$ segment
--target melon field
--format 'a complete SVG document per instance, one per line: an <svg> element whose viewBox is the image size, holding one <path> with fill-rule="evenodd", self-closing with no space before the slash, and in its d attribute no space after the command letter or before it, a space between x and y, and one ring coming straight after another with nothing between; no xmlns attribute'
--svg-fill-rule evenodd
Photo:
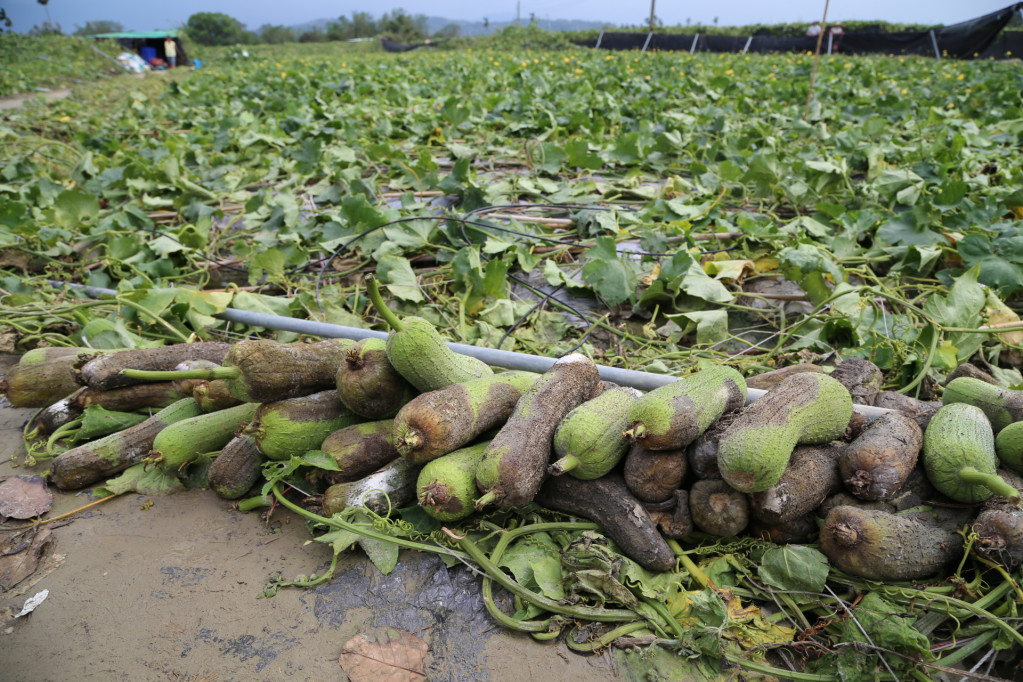
<svg viewBox="0 0 1023 682"><path fill-rule="evenodd" d="M502 46L389 53L316 46L315 52L226 49L203 55L203 68L103 78L59 102L33 101L0 114L0 352L19 356L51 347L79 347L78 381L88 357L209 342L326 349L333 334L287 323L294 320L390 333L385 363L412 384L402 400L519 367L495 350L564 361L512 397L505 415L443 453L491 438L540 461L538 503L471 477L465 515L430 511L436 485L406 494L390 488L382 506L368 503L380 480L338 503L322 489L345 473L320 437L295 452L255 448L251 468L227 494L219 478L227 460L209 433L239 438L275 404L336 386L353 417L332 429L405 416L396 408L371 417L346 401L338 368L359 354L344 343L324 383L295 391L230 388L236 402L213 409L196 451L170 466L169 444L75 486L64 462L89 439L30 420L17 474L46 472L61 490L94 486L93 497L208 487L251 508L304 521L323 552L317 575L275 576L264 592L326 585L340 557L362 551L385 575L395 569L401 548L439 554L448 566L471 565L494 623L581 652L621 651L621 676L637 679L759 678L802 680L1013 679L1023 674L1023 513L1018 502L1023 470L1023 320L1023 74L1017 61L961 61L898 57L644 53L573 49L537 50L508 39ZM645 394L583 426L587 453L620 445L592 480L550 475L555 427L599 390L560 383L594 365L638 372ZM892 490L869 495L838 470L848 452L880 447L870 437L913 450ZM697 412L695 430L667 446L653 444L654 423L625 410L663 386L685 386L673 419ZM764 499L812 448L824 473L793 473L786 479L806 508L776 515ZM45 409L72 391L52 378L31 385L52 395L16 395L11 369L6 386L10 404ZM619 487L647 526L621 532L621 511L587 511ZM622 539L647 532L667 549L670 569ZM660 497L635 483L641 445L652 462L647 481L675 480ZM196 368L193 380L238 380L239 350L216 369ZM411 316L425 321L415 345L392 342ZM440 340L481 350L480 372ZM389 438L408 464L418 443L404 432ZM266 370L293 378L325 355ZM983 512L1003 515L998 537L976 519ZM696 451L710 440L718 460L701 469ZM584 485L582 511L559 498L574 497L569 481ZM836 493L859 495L824 507Z"/></svg>

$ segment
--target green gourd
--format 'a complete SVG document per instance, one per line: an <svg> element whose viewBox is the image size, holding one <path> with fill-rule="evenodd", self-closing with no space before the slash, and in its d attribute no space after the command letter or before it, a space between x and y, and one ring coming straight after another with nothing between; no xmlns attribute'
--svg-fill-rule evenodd
<svg viewBox="0 0 1023 682"><path fill-rule="evenodd" d="M470 515L475 511L474 504L478 496L476 484L476 470L489 442L485 441L448 454L427 463L420 472L417 483L417 495L420 506L432 517L445 522L460 520Z"/></svg>
<svg viewBox="0 0 1023 682"><path fill-rule="evenodd" d="M922 460L928 479L940 492L957 501L965 503L983 502L995 494L1008 498L1019 498L1019 492L996 474L997 459L994 438L991 425L981 408L963 403L952 403L942 407L932 418L924 434Z"/></svg>
<svg viewBox="0 0 1023 682"><path fill-rule="evenodd" d="M672 450L684 448L706 430L711 424L725 413L742 407L747 393L745 380L735 369L725 366L713 366L658 388L644 395L633 404L627 415L628 428L622 434L630 441L648 450Z"/></svg>
<svg viewBox="0 0 1023 682"><path fill-rule="evenodd" d="M378 313L392 329L386 343L387 357L394 369L420 392L432 391L454 383L458 383L492 374L493 370L480 360L451 350L433 325L425 319L412 316L400 319L388 308L382 299L375 279L368 279L367 292Z"/></svg>
<svg viewBox="0 0 1023 682"><path fill-rule="evenodd" d="M742 492L756 492L766 490L780 481L796 445L825 444L842 436L853 413L852 400L848 390L839 382L824 374L801 373L790 376L741 412L722 434L718 444L718 466L722 477L730 486Z"/></svg>
<svg viewBox="0 0 1023 682"><path fill-rule="evenodd" d="M253 417L259 405L255 403L244 403L239 405L216 412L203 414L174 423L161 431L154 439L149 460L159 464L164 470L176 472L202 454L220 450L234 438L236 433Z"/></svg>
<svg viewBox="0 0 1023 682"><path fill-rule="evenodd" d="M627 423L627 414L634 403L642 394L635 389L616 386L606 389L598 396L580 405L567 414L555 431L553 442L554 453L560 458L549 466L548 472L552 475L568 474L581 479L593 479L603 476L616 466L629 449L629 442L621 435Z"/></svg>
<svg viewBox="0 0 1023 682"><path fill-rule="evenodd" d="M981 409L989 420L993 431L996 434L1013 422L1023 421L1023 392L1003 388L973 377L959 377L950 382L946 387L942 396L942 402L946 405L960 403L972 405Z"/></svg>

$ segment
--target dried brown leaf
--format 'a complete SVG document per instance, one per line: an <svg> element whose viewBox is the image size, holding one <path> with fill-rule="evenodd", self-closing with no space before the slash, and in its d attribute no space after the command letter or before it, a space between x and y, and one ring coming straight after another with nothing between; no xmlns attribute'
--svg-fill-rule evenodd
<svg viewBox="0 0 1023 682"><path fill-rule="evenodd" d="M53 500L53 496L47 489L45 481L40 475L31 476L15 476L0 484L0 518L6 517L20 519L28 519L39 516L49 510Z"/></svg>
<svg viewBox="0 0 1023 682"><path fill-rule="evenodd" d="M11 538L0 544L0 592L9 590L36 571L41 560L47 549L55 540L48 528L43 528L30 537L21 537Z"/></svg>
<svg viewBox="0 0 1023 682"><path fill-rule="evenodd" d="M426 642L410 633L392 628L384 628L357 635L345 643L339 661L343 670L352 682L419 682L427 679L423 662L429 649Z"/></svg>

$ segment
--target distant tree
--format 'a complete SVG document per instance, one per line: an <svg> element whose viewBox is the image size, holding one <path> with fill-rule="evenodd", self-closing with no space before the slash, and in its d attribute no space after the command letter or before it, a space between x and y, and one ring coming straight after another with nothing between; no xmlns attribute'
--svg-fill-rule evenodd
<svg viewBox="0 0 1023 682"><path fill-rule="evenodd" d="M47 20L41 24L35 26L28 32L32 35L63 35L61 25Z"/></svg>
<svg viewBox="0 0 1023 682"><path fill-rule="evenodd" d="M118 22L110 20L87 21L85 26L77 26L73 34L77 36L85 36L108 33L121 32L125 29L122 24Z"/></svg>
<svg viewBox="0 0 1023 682"><path fill-rule="evenodd" d="M489 28L489 19L486 17L484 17L483 20L483 27L485 28Z"/></svg>
<svg viewBox="0 0 1023 682"><path fill-rule="evenodd" d="M339 41L348 40L354 37L352 31L352 23L346 16L341 16L337 21L328 23L326 29L326 39L330 41Z"/></svg>
<svg viewBox="0 0 1023 682"><path fill-rule="evenodd" d="M451 23L443 27L436 32L435 32L433 37L439 39L449 39L457 37L460 33L460 28L458 24Z"/></svg>
<svg viewBox="0 0 1023 682"><path fill-rule="evenodd" d="M280 25L265 24L258 29L258 33L261 42L268 44L280 44L288 42L293 42L297 39L294 30L288 27Z"/></svg>
<svg viewBox="0 0 1023 682"><path fill-rule="evenodd" d="M217 12L200 12L190 16L186 25L186 30L191 38L196 42L203 45L230 45L244 42L245 35L244 26L236 19L225 14Z"/></svg>
<svg viewBox="0 0 1023 682"><path fill-rule="evenodd" d="M312 28L312 29L305 31L299 35L298 42L303 43L323 42L327 40L326 34L323 30L316 28Z"/></svg>
<svg viewBox="0 0 1023 682"><path fill-rule="evenodd" d="M402 9L397 9L389 13L385 13L381 18L379 24L380 31L396 42L410 43L422 40L427 37L426 27L427 23L427 17L423 15L410 16Z"/></svg>
<svg viewBox="0 0 1023 682"><path fill-rule="evenodd" d="M372 15L367 12L352 12L352 37L356 38L376 36L382 30L380 25L373 19ZM381 19L381 25L384 19Z"/></svg>
<svg viewBox="0 0 1023 682"><path fill-rule="evenodd" d="M9 30L12 26L12 20L7 16L6 11L2 8L0 8L0 33L4 32L5 29Z"/></svg>

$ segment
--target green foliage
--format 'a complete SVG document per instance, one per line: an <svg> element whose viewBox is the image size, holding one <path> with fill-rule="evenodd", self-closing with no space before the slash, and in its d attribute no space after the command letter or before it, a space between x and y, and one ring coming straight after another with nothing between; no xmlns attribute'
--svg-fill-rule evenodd
<svg viewBox="0 0 1023 682"><path fill-rule="evenodd" d="M191 39L200 44L209 46L237 44L243 40L244 26L236 19L220 12L199 12L191 15L186 24L186 29Z"/></svg>
<svg viewBox="0 0 1023 682"><path fill-rule="evenodd" d="M31 35L23 33L5 32L0 34L0 63L3 67L0 71L0 96L27 92L40 87L50 88L66 84L71 79L86 80L90 81L123 72L118 67L96 53L89 45L92 45L108 54L116 55L121 48L114 41L89 39L55 34L45 35Z"/></svg>
<svg viewBox="0 0 1023 682"><path fill-rule="evenodd" d="M73 34L77 36L87 36L108 33L120 32L124 31L123 25L117 21L109 20L96 20L94 21L87 21L84 26L77 26Z"/></svg>

